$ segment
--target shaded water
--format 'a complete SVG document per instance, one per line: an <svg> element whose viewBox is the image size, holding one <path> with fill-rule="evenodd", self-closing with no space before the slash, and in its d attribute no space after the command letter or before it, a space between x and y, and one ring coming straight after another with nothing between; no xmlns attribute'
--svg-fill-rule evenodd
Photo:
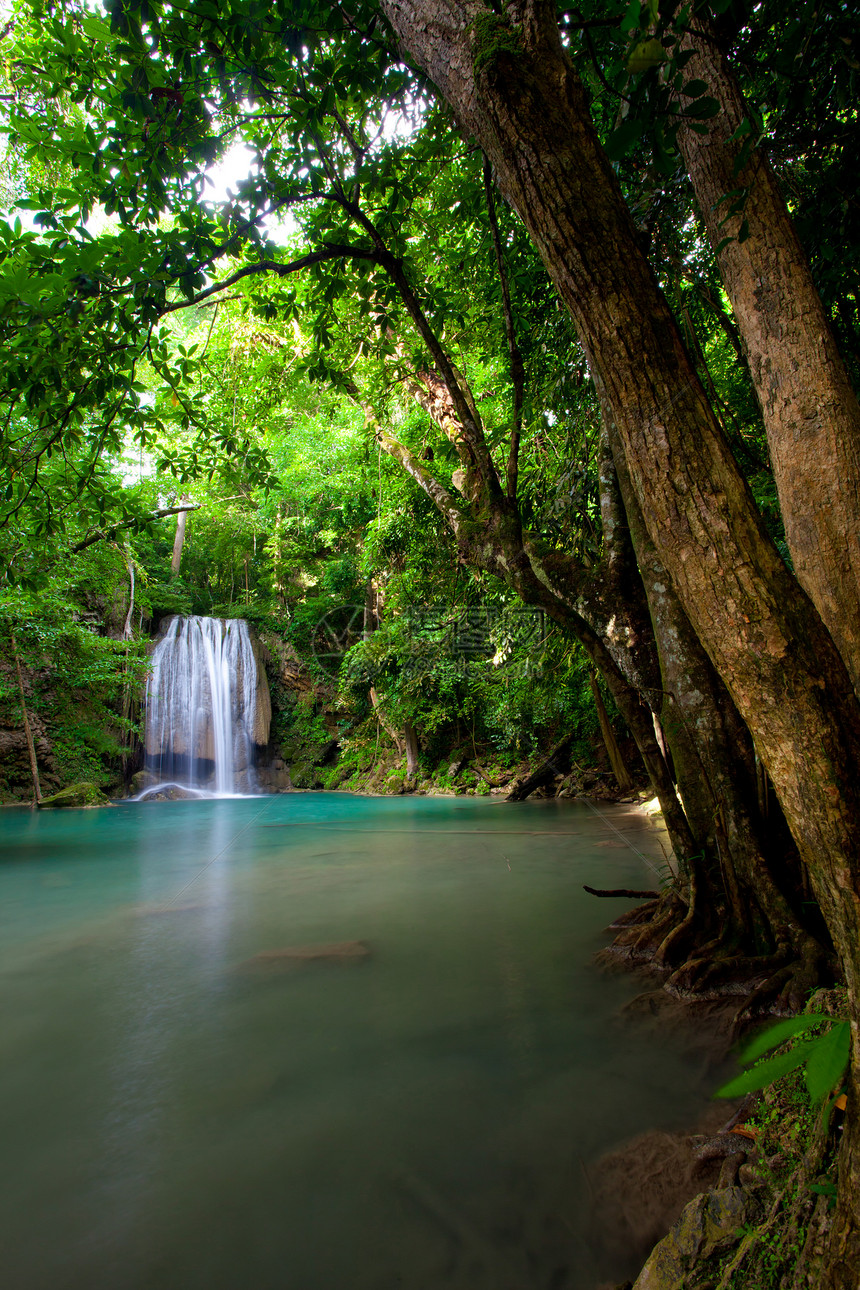
<svg viewBox="0 0 860 1290"><path fill-rule="evenodd" d="M606 977L589 965L611 905L583 894L580 885L650 887L655 877L637 851L663 862L653 834L633 811L554 802L499 805L472 799L367 799L331 794L117 806L100 812L0 813L0 981L4 1018L0 1033L0 1282L6 1290L481 1290L581 1290L628 1273L623 1257L601 1264L590 1242L588 1165L606 1149L645 1127L687 1127L706 1095L688 1058L617 1020L617 1009L640 988L629 976ZM368 945L366 959L248 962L261 952L353 940Z"/></svg>

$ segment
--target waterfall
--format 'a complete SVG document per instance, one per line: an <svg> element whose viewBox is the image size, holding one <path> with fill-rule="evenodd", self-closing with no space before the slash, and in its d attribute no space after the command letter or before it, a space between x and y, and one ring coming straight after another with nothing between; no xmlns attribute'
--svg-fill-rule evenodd
<svg viewBox="0 0 860 1290"><path fill-rule="evenodd" d="M268 743L270 704L266 674L259 667L247 623L243 620L225 620L194 616L174 617L153 651L146 693L145 767L161 781L219 796L256 791L254 761L255 746Z"/></svg>

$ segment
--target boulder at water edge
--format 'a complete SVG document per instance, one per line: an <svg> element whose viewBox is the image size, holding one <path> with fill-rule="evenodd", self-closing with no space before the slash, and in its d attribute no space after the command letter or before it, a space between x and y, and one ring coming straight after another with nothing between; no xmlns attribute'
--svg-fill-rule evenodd
<svg viewBox="0 0 860 1290"><path fill-rule="evenodd" d="M730 1248L740 1240L742 1235L741 1225L750 1218L750 1199L741 1187L730 1187L701 1194L687 1205L678 1221L666 1237L656 1246L634 1285L634 1290L688 1290L693 1283L693 1273L697 1261L707 1259L713 1254Z"/></svg>
<svg viewBox="0 0 860 1290"><path fill-rule="evenodd" d="M38 804L41 809L68 807L79 808L89 808L110 805L109 800L96 785L90 782L82 782L68 787L48 797L41 799Z"/></svg>

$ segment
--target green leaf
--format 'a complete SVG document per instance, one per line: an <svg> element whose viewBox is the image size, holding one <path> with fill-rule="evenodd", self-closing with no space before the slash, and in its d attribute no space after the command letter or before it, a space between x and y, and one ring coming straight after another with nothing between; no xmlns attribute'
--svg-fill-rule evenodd
<svg viewBox="0 0 860 1290"><path fill-rule="evenodd" d="M640 121L628 118L610 134L606 141L605 150L611 160L618 160L631 151L642 135L643 125Z"/></svg>
<svg viewBox="0 0 860 1290"><path fill-rule="evenodd" d="M630 0L624 17L621 23L621 31L627 33L636 29L640 23L640 15L641 11L640 0Z"/></svg>
<svg viewBox="0 0 860 1290"><path fill-rule="evenodd" d="M850 1024L846 1021L835 1022L827 1033L813 1041L814 1050L807 1062L805 1076L808 1092L813 1103L821 1101L834 1087L840 1080L848 1064L850 1048Z"/></svg>
<svg viewBox="0 0 860 1290"><path fill-rule="evenodd" d="M694 79L689 81L683 86L682 93L686 96L692 98L698 98L705 94L708 88L706 82L700 79Z"/></svg>
<svg viewBox="0 0 860 1290"><path fill-rule="evenodd" d="M753 124L749 118L744 118L740 124L730 137L730 141L739 141L746 136L750 135L753 130Z"/></svg>
<svg viewBox="0 0 860 1290"><path fill-rule="evenodd" d="M720 1097L737 1097L764 1088L803 1065L809 1058L815 1046L815 1041L808 1041L797 1045L789 1052L777 1056L739 1075L720 1088L714 1096Z"/></svg>
<svg viewBox="0 0 860 1290"><path fill-rule="evenodd" d="M754 1038L744 1050L739 1059L745 1064L751 1063L786 1040L819 1024L831 1020L826 1014L811 1013L788 1018L769 1027Z"/></svg>
<svg viewBox="0 0 860 1290"><path fill-rule="evenodd" d="M719 103L716 99L708 97L703 97L698 99L683 110L682 114L685 118L704 119L709 119L714 117L720 112L721 108Z"/></svg>
<svg viewBox="0 0 860 1290"><path fill-rule="evenodd" d="M631 73L636 74L661 65L667 60L667 52L659 40L653 38L640 42L635 46L627 61L627 68Z"/></svg>

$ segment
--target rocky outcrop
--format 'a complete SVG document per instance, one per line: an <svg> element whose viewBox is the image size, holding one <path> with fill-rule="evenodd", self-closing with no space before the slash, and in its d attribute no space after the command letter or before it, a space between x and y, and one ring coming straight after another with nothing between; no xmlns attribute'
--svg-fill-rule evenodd
<svg viewBox="0 0 860 1290"><path fill-rule="evenodd" d="M90 782L82 782L68 787L48 797L43 797L38 804L40 809L67 808L91 808L110 805L109 800L96 785Z"/></svg>
<svg viewBox="0 0 860 1290"><path fill-rule="evenodd" d="M708 1192L695 1197L685 1208L679 1220L652 1252L634 1285L634 1290L690 1290L693 1269L699 1261L732 1248L742 1239L744 1225L758 1216L754 1201L742 1187L734 1186Z"/></svg>
<svg viewBox="0 0 860 1290"><path fill-rule="evenodd" d="M263 791L278 792L293 789L317 789L332 785L323 782L322 769L331 770L338 758L339 746L339 719L344 715L336 710L335 686L326 687L315 678L290 643L272 632L262 631L260 657L267 670L272 697L272 737L267 760L257 768L257 782ZM320 738L320 727L329 736Z"/></svg>
<svg viewBox="0 0 860 1290"><path fill-rule="evenodd" d="M17 696L17 684L14 669L7 660L0 660L0 681L10 697L0 707L0 801L32 801L33 791L28 748L21 717L20 703ZM33 674L23 668L24 686L28 709L28 717L34 742L42 792L50 793L61 785L52 744L44 722L32 705Z"/></svg>

